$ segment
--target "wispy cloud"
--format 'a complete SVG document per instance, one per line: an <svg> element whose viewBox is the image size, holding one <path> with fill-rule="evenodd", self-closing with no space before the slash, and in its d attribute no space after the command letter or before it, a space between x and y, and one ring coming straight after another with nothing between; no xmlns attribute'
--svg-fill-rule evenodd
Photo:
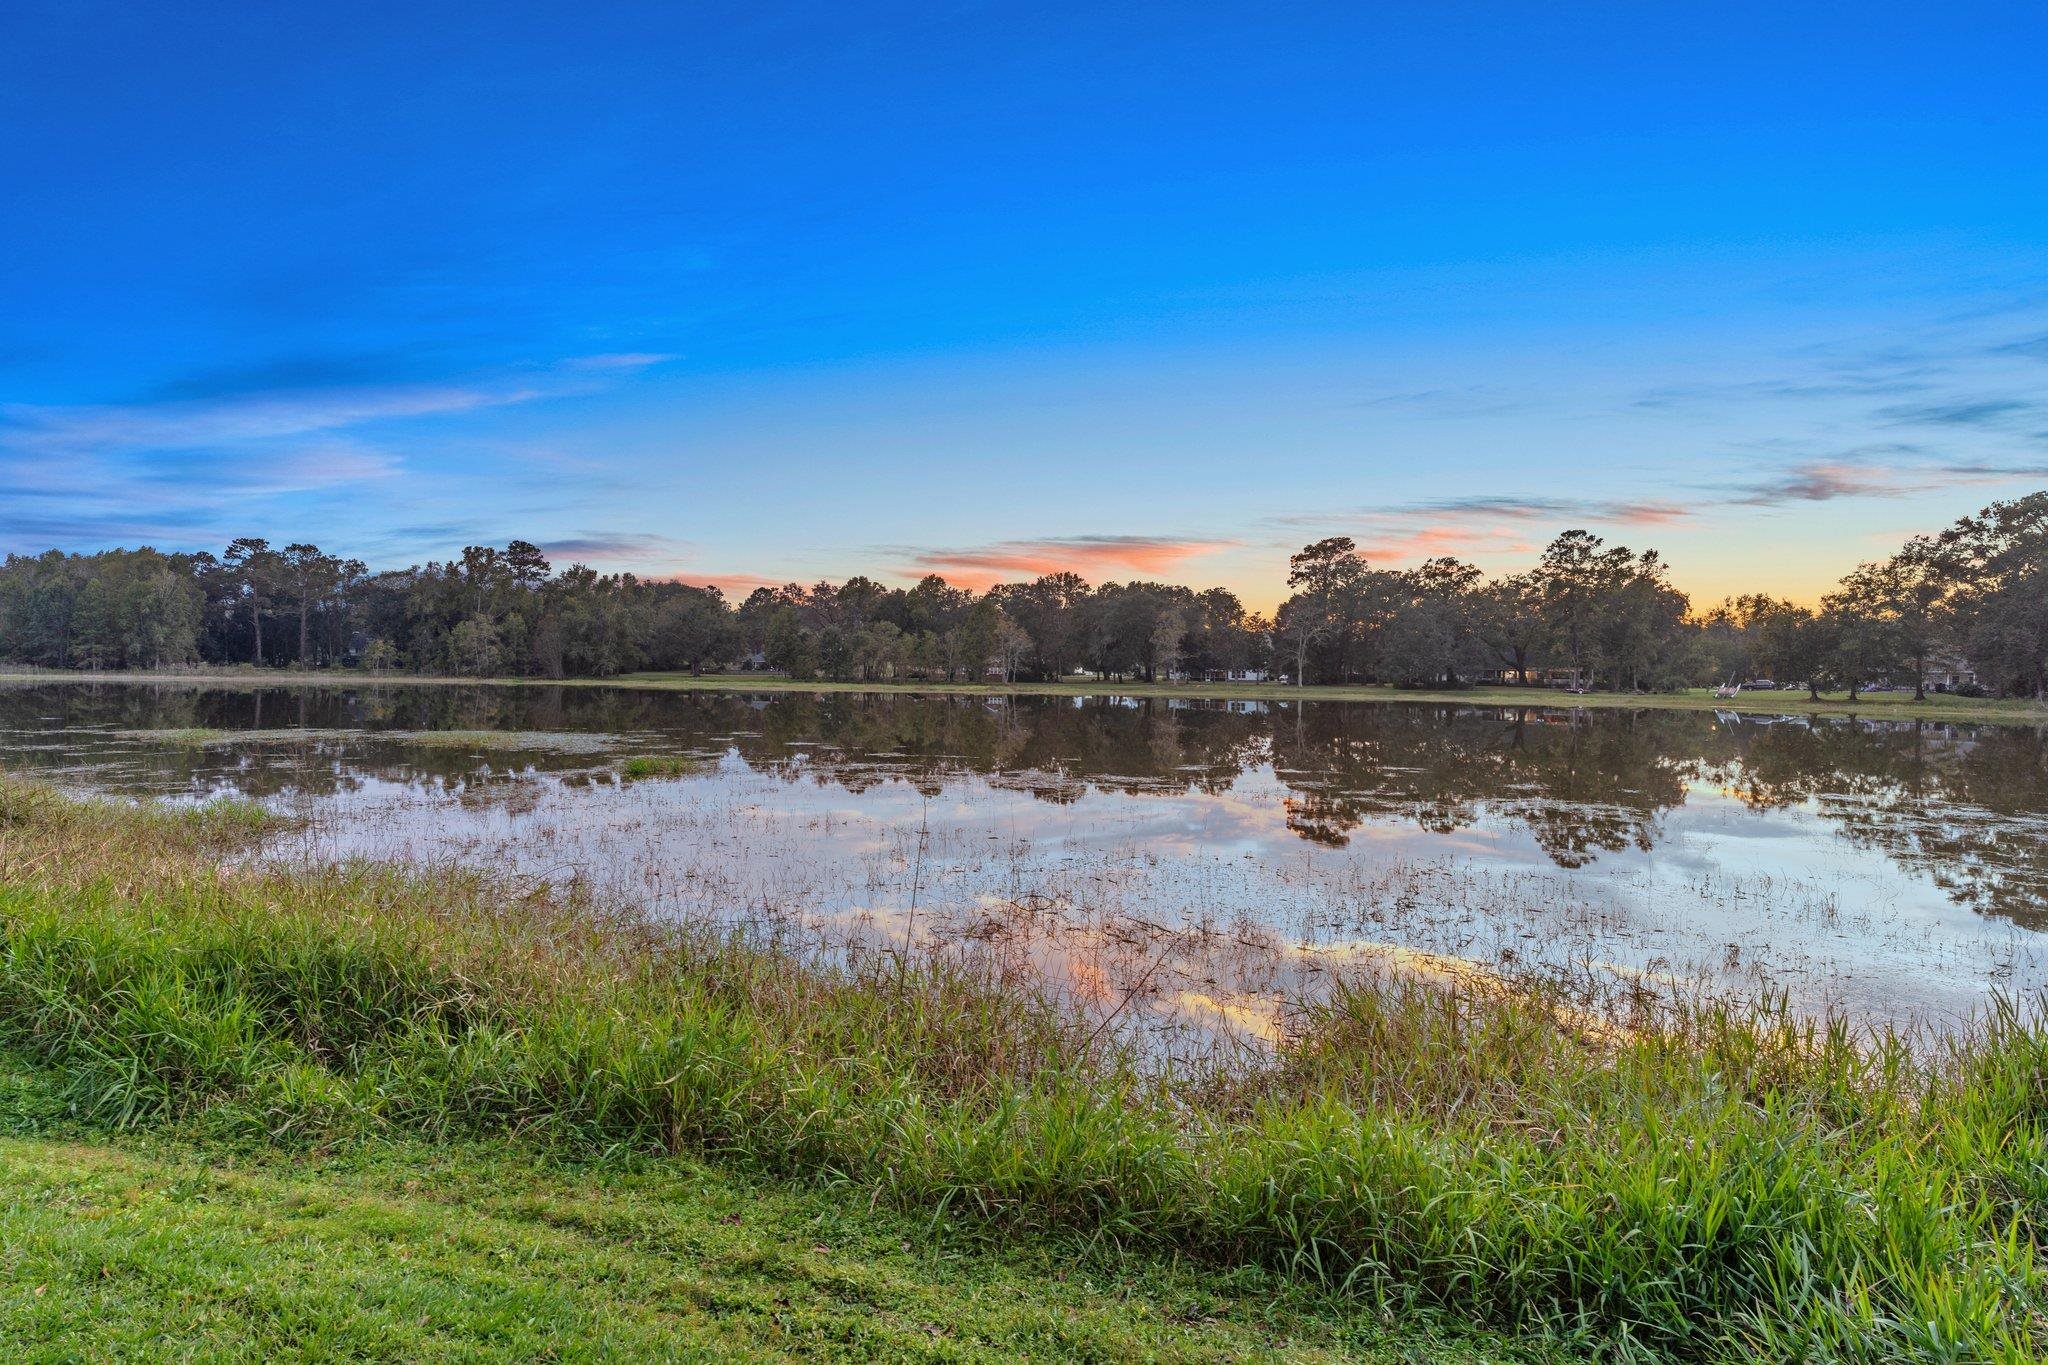
<svg viewBox="0 0 2048 1365"><path fill-rule="evenodd" d="M1851 497L1900 497L1912 489L1891 471L1883 468L1844 463L1810 463L1794 467L1782 475L1752 485L1727 500L1737 505L1772 506L1798 502L1822 502Z"/></svg>
<svg viewBox="0 0 2048 1365"><path fill-rule="evenodd" d="M1652 500L1581 499L1487 495L1435 500L1403 505L1394 511L1410 516L1431 516L1451 514L1516 521L1551 520L1573 520L1612 525L1661 525L1689 516L1689 509L1677 503Z"/></svg>
<svg viewBox="0 0 2048 1365"><path fill-rule="evenodd" d="M1690 406L1742 404L1764 401L1836 400L1862 398L1894 398L1936 389L1932 367L1917 366L1903 372L1845 373L1811 378L1746 380L1717 383L1700 382L1665 386L1643 393L1632 401L1634 407L1646 409L1672 409Z"/></svg>
<svg viewBox="0 0 2048 1365"><path fill-rule="evenodd" d="M675 354L650 352L625 352L621 353L603 353L574 357L562 363L565 368L583 370L608 371L628 371L642 369L676 359Z"/></svg>
<svg viewBox="0 0 2048 1365"><path fill-rule="evenodd" d="M594 561L605 564L643 564L658 560L675 561L691 552L689 543L661 535L648 533L592 532L577 536L539 542L538 547L552 559L576 561Z"/></svg>
<svg viewBox="0 0 2048 1365"><path fill-rule="evenodd" d="M0 450L66 456L189 450L213 446L238 445L347 429L385 420L447 414L526 401L539 395L537 389L513 388L495 391L476 388L410 385L389 387L250 394L220 400L66 407L0 404Z"/></svg>
<svg viewBox="0 0 2048 1365"><path fill-rule="evenodd" d="M1398 563L1446 555L1473 556L1528 554L1535 548L1538 528L1561 530L1569 526L1642 527L1669 525L1693 515L1691 507L1661 500L1616 500L1484 495L1343 510L1293 514L1268 518L1265 525L1301 533L1350 534L1368 560Z"/></svg>
<svg viewBox="0 0 2048 1365"><path fill-rule="evenodd" d="M1641 393L1628 404L1637 409L1714 409L1738 413L1761 404L1782 421L1799 421L1807 409L1838 423L1860 422L1879 427L1904 424L1995 429L2038 407L2026 388L2014 388L2016 376L2009 361L2048 360L2048 333L2013 334L2013 318L2029 314L2037 328L2043 309L2039 299L2025 299L2006 307L1962 313L1890 329L1883 340L1852 336L1802 345L1767 358L1773 373L1753 377L1698 380L1663 385ZM1877 404L1859 411L1858 399Z"/></svg>
<svg viewBox="0 0 2048 1365"><path fill-rule="evenodd" d="M923 550L912 555L905 573L915 576L936 572L957 585L982 588L994 583L1071 570L1092 581L1122 574L1150 575L1163 573L1187 560L1236 545L1231 540L1126 535L1058 537L1000 542L983 547Z"/></svg>
<svg viewBox="0 0 2048 1365"><path fill-rule="evenodd" d="M403 357L364 354L288 356L246 365L194 371L131 403L76 405L0 403L0 538L9 548L36 548L54 528L49 516L31 517L25 509L32 501L64 505L73 529L106 528L89 539L98 544L139 524L218 532L245 524L255 501L347 488L405 475L408 466L390 446L399 424L435 422L565 394L590 392L606 374L629 371L661 359L649 353L590 357L455 382L373 382L374 376L404 369ZM641 537L562 552L595 559L672 558L657 538Z"/></svg>
<svg viewBox="0 0 2048 1365"><path fill-rule="evenodd" d="M402 461L395 453L343 437L324 437L272 452L268 458L252 461L231 452L206 451L189 453L174 464L144 466L137 471L137 482L153 485L162 493L206 488L240 496L261 496L311 491L395 477L403 471Z"/></svg>
<svg viewBox="0 0 2048 1365"><path fill-rule="evenodd" d="M1313 535L1348 534L1369 561L1397 564L1443 555L1483 559L1531 554L1553 534L1571 528L1654 528L1711 518L1723 509L1801 506L1843 499L1896 499L1947 488L2004 484L2048 476L2048 462L1938 461L1911 443L1887 442L1851 449L1829 457L1798 459L1744 480L1707 485L1686 502L1658 499L1588 499L1541 496L1481 495L1269 517L1263 524L1278 531Z"/></svg>
<svg viewBox="0 0 2048 1365"><path fill-rule="evenodd" d="M1903 466L1840 460L1807 462L1793 466L1781 474L1731 490L1723 500L1729 505L1759 507L1831 501L1846 498L1898 498L1945 488L2002 483L2048 475L2048 465L1998 465L1981 463Z"/></svg>
<svg viewBox="0 0 2048 1365"><path fill-rule="evenodd" d="M1530 411L1540 406L1533 397L1488 385L1464 385L1384 393L1360 400L1355 406L1362 409L1403 410L1434 417L1469 418L1508 415Z"/></svg>
<svg viewBox="0 0 2048 1365"><path fill-rule="evenodd" d="M2029 400L2010 398L1982 398L1977 399L1918 405L1902 405L1880 409L1876 415L1881 419L1896 425L1926 425L1964 427L2007 427L2042 410L2042 404Z"/></svg>
<svg viewBox="0 0 2048 1365"><path fill-rule="evenodd" d="M44 511L12 505L0 517L0 548L35 550L57 547L83 549L117 545L134 546L145 545L176 546L210 530L212 516L202 509L71 508Z"/></svg>

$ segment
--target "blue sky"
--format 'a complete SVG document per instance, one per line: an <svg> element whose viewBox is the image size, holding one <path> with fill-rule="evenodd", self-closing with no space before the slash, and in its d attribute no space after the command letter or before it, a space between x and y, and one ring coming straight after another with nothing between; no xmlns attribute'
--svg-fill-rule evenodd
<svg viewBox="0 0 2048 1365"><path fill-rule="evenodd" d="M0 550L217 547L236 534L305 538L388 567L518 536L595 565L727 584L936 571L976 585L1070 563L1091 576L1222 583L1270 606L1293 547L1344 532L1386 564L1444 551L1509 569L1568 525L1663 549L1697 597L1765 587L1811 596L1856 561L1994 498L2048 485L2048 8L2013 5L1157 5L115 4L9 0L0 60Z"/></svg>

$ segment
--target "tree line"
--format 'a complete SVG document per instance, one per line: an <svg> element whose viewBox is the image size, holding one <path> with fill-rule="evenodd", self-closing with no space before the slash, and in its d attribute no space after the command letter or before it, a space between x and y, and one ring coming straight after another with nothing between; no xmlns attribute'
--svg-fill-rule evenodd
<svg viewBox="0 0 2048 1365"><path fill-rule="evenodd" d="M466 547L457 559L382 572L308 544L237 538L218 555L138 549L9 556L0 567L0 660L59 669L152 669L197 665L394 670L467 676L600 677L644 669L702 672L764 667L801 680L1156 680L1276 676L1297 682L1456 686L1478 681L1569 683L1630 692L1763 678L1852 693L1880 681L1926 689L1965 676L1988 691L2048 696L2048 491L1993 505L1853 571L1815 607L1755 594L1697 611L1655 550L1635 551L1579 529L1559 534L1529 571L1492 577L1452 557L1408 569L1374 568L1349 537L1321 539L1290 558L1287 597L1269 621L1227 591L1141 581L1092 585L1070 571L973 592L931 575L905 589L863 578L758 589L735 604L716 588L552 565L534 543Z"/></svg>
<svg viewBox="0 0 2048 1365"><path fill-rule="evenodd" d="M1669 580L1667 565L1655 550L1636 552L1579 529L1559 534L1529 571L1490 578L1455 558L1436 558L1412 570L1374 569L1343 536L1311 544L1290 559L1289 596L1276 615L1274 637L1283 668L1293 679L1328 683L1366 681L1433 687L1472 681L1559 682L1626 692L1763 680L1855 695L1874 683L1912 687L1919 698L1936 685L1966 691L2048 697L2048 491L1992 505L1936 534L1914 536L1888 558L1860 565L1812 608L1765 594L1742 596L1699 611Z"/></svg>
<svg viewBox="0 0 2048 1365"><path fill-rule="evenodd" d="M1967 679L1958 690L2048 698L2048 492L1992 505L1934 535L1913 536L1890 558L1860 565L1814 608L1760 594L1731 599L1705 614L1700 624L1719 661L1738 674L1743 670L1805 681L1812 696L1824 687L1856 694L1864 680L1883 678L1911 683L1917 699L1926 697L1931 674L1961 670Z"/></svg>

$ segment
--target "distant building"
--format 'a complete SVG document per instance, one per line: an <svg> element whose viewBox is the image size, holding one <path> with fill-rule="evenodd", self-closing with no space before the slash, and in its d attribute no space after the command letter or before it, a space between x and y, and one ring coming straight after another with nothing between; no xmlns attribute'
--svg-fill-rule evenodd
<svg viewBox="0 0 2048 1365"><path fill-rule="evenodd" d="M1978 685L1979 679L1977 673L1967 660L1955 655L1941 655L1930 658L1926 664L1925 682L1928 688L1941 692L1953 691L1961 687Z"/></svg>
<svg viewBox="0 0 2048 1365"><path fill-rule="evenodd" d="M1195 670L1174 669L1165 671L1161 676L1163 681L1174 682L1234 683L1260 683L1269 681L1270 675L1266 670L1247 668Z"/></svg>
<svg viewBox="0 0 2048 1365"><path fill-rule="evenodd" d="M1541 686L1558 688L1576 686L1580 681L1579 671L1572 668L1519 669L1492 669L1476 670L1473 675L1474 682L1488 684Z"/></svg>

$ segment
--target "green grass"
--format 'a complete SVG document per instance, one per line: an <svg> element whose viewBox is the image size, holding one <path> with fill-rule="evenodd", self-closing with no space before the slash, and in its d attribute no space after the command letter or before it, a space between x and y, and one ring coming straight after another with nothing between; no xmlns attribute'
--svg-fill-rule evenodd
<svg viewBox="0 0 2048 1365"><path fill-rule="evenodd" d="M1752 714L1849 715L1888 719L2048 725L2048 705L2024 699L1967 698L1937 693L1918 703L1907 693L1865 694L1852 703L1841 693L1813 701L1803 692L1747 692L1731 700L1716 699L1708 688L1653 694L1571 694L1550 688L1489 686L1447 690L1411 690L1379 685L1293 687L1287 684L1094 682L987 684L924 682L866 682L796 681L766 673L695 675L679 673L632 673L604 679L480 679L332 670L303 672L243 669L210 673L95 674L68 672L0 673L0 683L81 683L144 682L156 685L251 686L374 686L387 684L528 687L602 687L656 690L946 695L1089 696L1105 695L1224 700L1326 700L1566 708L1718 710Z"/></svg>
<svg viewBox="0 0 2048 1365"><path fill-rule="evenodd" d="M700 756L682 755L638 755L625 759L619 766L620 773L629 778L670 777L687 775L703 771L714 765L712 760Z"/></svg>
<svg viewBox="0 0 2048 1365"><path fill-rule="evenodd" d="M1067 1244L997 1249L959 1229L872 1209L848 1194L749 1181L691 1160L625 1157L571 1163L498 1142L361 1141L313 1152L226 1145L172 1133L118 1136L67 1119L60 1073L0 1057L0 1333L18 1359L648 1359L1159 1360L1358 1359L1421 1363L1564 1358L1478 1334L1411 1325L1396 1331L1338 1301L1254 1272L1227 1277Z"/></svg>
<svg viewBox="0 0 2048 1365"><path fill-rule="evenodd" d="M2048 1286L2036 1241L2048 1195L2048 1033L2005 1011L1949 1044L1921 1048L1783 1014L1635 998L1588 1002L1532 987L1444 989L1358 979L1309 1016L1274 1063L1225 1074L1162 1078L992 964L886 956L839 975L713 934L643 924L469 874L363 867L219 871L209 859L244 828L240 817L64 800L34 788L0 783L0 1043L55 1077L62 1110L101 1131L188 1131L204 1142L320 1152L379 1142L460 1148L502 1137L557 1160L711 1164L723 1180L783 1184L883 1216L969 1230L995 1248L1074 1247L1350 1301L1361 1321L1455 1320L1635 1360L2037 1361L2048 1347Z"/></svg>
<svg viewBox="0 0 2048 1365"><path fill-rule="evenodd" d="M174 748L204 748L227 742L232 732L208 727L187 727L172 729L147 729L122 732L123 737Z"/></svg>

